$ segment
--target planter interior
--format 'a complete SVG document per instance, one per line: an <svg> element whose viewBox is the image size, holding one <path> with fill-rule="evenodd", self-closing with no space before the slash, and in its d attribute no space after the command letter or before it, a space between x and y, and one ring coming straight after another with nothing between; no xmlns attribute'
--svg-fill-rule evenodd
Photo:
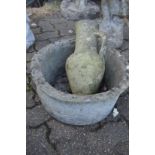
<svg viewBox="0 0 155 155"><path fill-rule="evenodd" d="M41 64L41 70L45 79L51 86L55 87L56 84L61 77L66 78L66 81L65 81L67 85L66 87L66 91L64 92L71 93L69 89L67 92L67 90L69 86L67 79L65 70L65 66L66 60L69 56L71 54L74 52L74 44L72 44L72 46L61 48L63 47L55 47L52 53L47 53L44 57L44 59ZM107 53L106 58L105 56L106 61L106 65L105 74L102 82L100 88L97 93L102 93L102 90L104 93L103 87L106 87L107 90L109 90L116 87L119 87L120 82L123 76L124 72L123 66L119 63L122 63L114 57L116 57L116 52L115 54L113 50L113 55L110 56L109 54L112 54L112 53ZM120 55L117 56L118 58Z"/></svg>

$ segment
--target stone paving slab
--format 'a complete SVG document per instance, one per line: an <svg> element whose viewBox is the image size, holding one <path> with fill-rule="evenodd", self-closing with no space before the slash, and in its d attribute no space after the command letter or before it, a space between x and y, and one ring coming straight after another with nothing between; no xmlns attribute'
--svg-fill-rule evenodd
<svg viewBox="0 0 155 155"><path fill-rule="evenodd" d="M39 34L36 35L36 41L43 41L48 39L55 38L59 37L59 36L57 31L53 31L55 32L46 32Z"/></svg>
<svg viewBox="0 0 155 155"><path fill-rule="evenodd" d="M128 128L125 122L124 121L120 122L107 123L100 129L93 132L92 132L87 128L89 127L79 127L66 125L58 122L54 120L51 120L48 124L49 128L51 128L51 132L50 137L51 142L56 144L57 148L58 151L59 149L59 153L63 155L67 154L68 155L77 155L75 154L82 155L101 155L103 154L108 155L113 152L114 152L116 148L115 148L117 144L127 141L128 137ZM120 153L124 153L126 150L122 149Z"/></svg>
<svg viewBox="0 0 155 155"><path fill-rule="evenodd" d="M57 155L56 151L51 146L47 141L46 137L47 131L46 127L44 126L41 127L37 129L31 129L27 128L26 137L26 154L29 155Z"/></svg>
<svg viewBox="0 0 155 155"><path fill-rule="evenodd" d="M32 28L32 32L35 34L40 34L41 32L41 28L39 27L35 28Z"/></svg>
<svg viewBox="0 0 155 155"><path fill-rule="evenodd" d="M59 39L61 38L59 37L57 38L49 38L50 43L53 43Z"/></svg>
<svg viewBox="0 0 155 155"><path fill-rule="evenodd" d="M39 50L49 44L51 42L48 40L44 40L46 41L37 41L35 42L35 46L36 50Z"/></svg>
<svg viewBox="0 0 155 155"><path fill-rule="evenodd" d="M26 114L26 122L27 126L35 127L40 125L42 124L51 118L49 114L45 111L42 105L37 105L37 106L31 109L27 109Z"/></svg>
<svg viewBox="0 0 155 155"><path fill-rule="evenodd" d="M41 27L42 31L42 32L46 32L55 31L55 29L53 25L49 22L45 22L44 20L40 20L38 23L38 26Z"/></svg>
<svg viewBox="0 0 155 155"><path fill-rule="evenodd" d="M26 108L31 108L35 106L35 103L33 97L34 99L34 92L33 91L29 91L29 93L27 90L26 95Z"/></svg>
<svg viewBox="0 0 155 155"><path fill-rule="evenodd" d="M129 49L127 49L121 52L121 53L124 57L127 63L129 63Z"/></svg>
<svg viewBox="0 0 155 155"><path fill-rule="evenodd" d="M34 100L36 104L40 104L41 102L39 97L38 94L35 93L34 99L32 100Z"/></svg>
<svg viewBox="0 0 155 155"><path fill-rule="evenodd" d="M112 150L113 151L109 154L111 155L129 155L129 141L121 141L123 142L118 142L114 147Z"/></svg>
<svg viewBox="0 0 155 155"><path fill-rule="evenodd" d="M125 52L124 51L129 49L129 43L126 39L125 41L124 39L123 44L120 49L121 49L121 52Z"/></svg>
<svg viewBox="0 0 155 155"><path fill-rule="evenodd" d="M119 100L117 102L117 108L121 115L125 117L125 119L129 121L129 94L128 93L124 96L119 98Z"/></svg>
<svg viewBox="0 0 155 155"><path fill-rule="evenodd" d="M26 61L29 62L30 62L33 56L36 52L34 51L30 53L27 53L26 56Z"/></svg>
<svg viewBox="0 0 155 155"><path fill-rule="evenodd" d="M27 62L26 69L26 73L28 74L32 73L31 72L30 68L31 62Z"/></svg>
<svg viewBox="0 0 155 155"><path fill-rule="evenodd" d="M66 27L65 29L61 30L59 30L61 36L71 35L75 35L75 31L72 29Z"/></svg>
<svg viewBox="0 0 155 155"><path fill-rule="evenodd" d="M124 29L124 34L123 32L124 35L124 39L129 40L129 28L127 24L125 24Z"/></svg>
<svg viewBox="0 0 155 155"><path fill-rule="evenodd" d="M50 23L54 25L66 23L67 21L67 20L61 17L54 16L56 17L52 16L53 17L49 16L46 16L48 17L44 17L42 20ZM59 12L58 14L60 14ZM59 20L58 21L58 19L59 19Z"/></svg>
<svg viewBox="0 0 155 155"><path fill-rule="evenodd" d="M28 49L27 49L26 53L30 53L35 52L35 50L33 46L32 46Z"/></svg>

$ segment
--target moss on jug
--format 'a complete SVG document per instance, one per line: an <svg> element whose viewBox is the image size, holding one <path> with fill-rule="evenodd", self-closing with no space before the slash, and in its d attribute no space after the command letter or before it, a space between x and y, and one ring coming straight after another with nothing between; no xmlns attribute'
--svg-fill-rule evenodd
<svg viewBox="0 0 155 155"><path fill-rule="evenodd" d="M74 53L67 59L66 64L66 71L69 82L72 92L72 93L82 95L91 94L96 93L99 87L104 75L105 70L105 66L104 55L106 51L105 44L105 35L102 34L98 32L98 26L94 21L88 20L81 20L83 21L78 21L76 24L76 44ZM102 39L102 43L101 48L99 52L97 50L97 36L101 37Z"/></svg>

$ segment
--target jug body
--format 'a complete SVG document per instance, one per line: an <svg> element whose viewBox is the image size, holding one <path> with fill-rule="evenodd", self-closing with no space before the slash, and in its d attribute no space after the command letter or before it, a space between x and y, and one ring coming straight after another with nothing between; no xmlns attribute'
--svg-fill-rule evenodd
<svg viewBox="0 0 155 155"><path fill-rule="evenodd" d="M100 55L99 54L97 50L97 36L96 38L97 30L97 24L90 20L83 20L76 23L76 41L75 50L73 54L67 59L66 64L66 71L68 79L72 93L82 95L84 95L96 93L99 87L104 75L105 69L105 64L104 57Z"/></svg>

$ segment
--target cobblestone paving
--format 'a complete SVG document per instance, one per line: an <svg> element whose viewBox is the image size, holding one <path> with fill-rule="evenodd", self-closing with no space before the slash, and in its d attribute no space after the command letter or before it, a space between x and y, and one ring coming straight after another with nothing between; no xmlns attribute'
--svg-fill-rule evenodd
<svg viewBox="0 0 155 155"><path fill-rule="evenodd" d="M60 12L56 12L54 15L50 15L39 18L40 17L31 17L32 22L34 22L38 25L32 28L36 38L35 44L27 51L26 62L27 62L26 71L27 79L26 77L27 88L26 103L27 113L26 111L27 119L26 123L27 129L27 155L128 155L128 143L129 139L128 135L129 115L129 93L127 90L118 100L116 106L119 112L118 116L114 118L111 113L108 118L103 121L93 125L82 127L72 126L63 124L50 117L43 107L36 93L34 84L31 79L30 70L30 65L31 59L35 53L37 53L39 49L45 46L50 43L62 38L75 37L74 21L68 21L61 16ZM125 34L125 38L123 46L121 48L121 52L125 57L128 64L128 54L129 51L128 46L128 36L129 35Z"/></svg>

